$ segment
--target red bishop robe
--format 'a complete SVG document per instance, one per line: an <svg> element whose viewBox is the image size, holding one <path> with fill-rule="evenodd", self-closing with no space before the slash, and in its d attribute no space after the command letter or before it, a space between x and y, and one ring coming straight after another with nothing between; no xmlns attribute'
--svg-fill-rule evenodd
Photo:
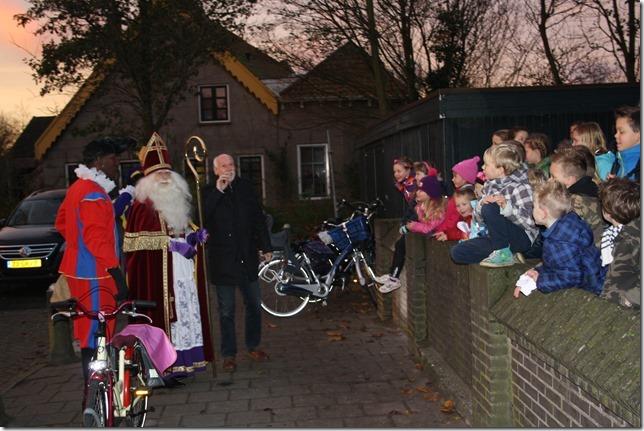
<svg viewBox="0 0 644 431"><path fill-rule="evenodd" d="M172 261L171 252L167 249L171 238L167 225L154 208L151 200L146 200L143 204L136 199L128 213L123 248L126 258L126 271L130 295L131 299L150 300L156 301L157 307L153 310L145 310L147 314L153 319L154 325L164 330L168 336L172 339L170 322L176 322L176 315L174 299ZM199 302L203 341L205 361L213 361L213 353L210 327L208 318L207 297L203 267L203 246L198 246L198 255L193 258L195 265L195 277Z"/></svg>

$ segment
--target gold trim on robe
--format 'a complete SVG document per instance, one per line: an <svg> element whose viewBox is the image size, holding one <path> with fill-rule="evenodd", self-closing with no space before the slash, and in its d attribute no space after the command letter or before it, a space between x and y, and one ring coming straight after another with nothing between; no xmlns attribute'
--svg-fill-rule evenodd
<svg viewBox="0 0 644 431"><path fill-rule="evenodd" d="M167 233L161 231L157 232L147 232L143 231L134 233L130 232L126 232L124 236L123 248L123 252L132 252L144 250L162 250L166 249L170 241L170 238Z"/></svg>

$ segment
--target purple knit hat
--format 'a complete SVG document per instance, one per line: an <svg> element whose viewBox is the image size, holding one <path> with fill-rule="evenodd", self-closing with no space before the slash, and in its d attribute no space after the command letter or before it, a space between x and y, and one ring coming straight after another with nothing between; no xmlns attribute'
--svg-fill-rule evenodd
<svg viewBox="0 0 644 431"><path fill-rule="evenodd" d="M478 163L480 162L480 158L477 156L472 157L474 158L466 159L458 163L453 166L452 171L458 173L467 183L471 184L475 184L478 171Z"/></svg>
<svg viewBox="0 0 644 431"><path fill-rule="evenodd" d="M418 185L418 189L424 191L429 197L433 199L437 199L441 197L442 193L441 192L441 186L436 176L432 175L433 176L425 176L419 181Z"/></svg>

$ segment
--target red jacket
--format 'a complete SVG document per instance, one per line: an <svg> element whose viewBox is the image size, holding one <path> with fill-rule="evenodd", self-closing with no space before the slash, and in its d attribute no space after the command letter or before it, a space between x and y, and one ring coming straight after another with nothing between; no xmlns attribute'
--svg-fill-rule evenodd
<svg viewBox="0 0 644 431"><path fill-rule="evenodd" d="M119 267L118 251L116 247L117 237L113 208L111 200L103 188L95 182L87 179L78 179L68 190L65 198L58 211L55 224L56 228L66 241L66 249L58 272L72 278L85 279L92 279L111 278L106 269Z"/></svg>
<svg viewBox="0 0 644 431"><path fill-rule="evenodd" d="M454 196L451 196L448 201L445 213L445 217L443 221L435 230L436 233L440 232L444 232L447 236L447 240L457 240L464 239L463 237L464 233L457 228L457 223L462 219L456 208L455 200Z"/></svg>

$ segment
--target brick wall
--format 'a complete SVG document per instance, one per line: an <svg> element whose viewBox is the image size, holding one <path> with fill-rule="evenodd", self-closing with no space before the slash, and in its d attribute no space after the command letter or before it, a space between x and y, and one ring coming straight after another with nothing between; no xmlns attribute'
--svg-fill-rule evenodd
<svg viewBox="0 0 644 431"><path fill-rule="evenodd" d="M547 295L536 292L526 298L514 299L512 293L515 281L530 265L516 265L510 268L488 269L475 265L454 265L447 251L454 243L440 243L415 234L407 235L407 253L404 274L406 281L400 290L380 297L378 314L382 318L393 318L395 323L407 331L412 351L452 377L448 384L464 383L465 389L462 394L455 394L458 409L472 425L481 427L538 426L640 426L641 401L640 364L640 315L577 289L569 289ZM376 226L378 265L381 272L389 270L393 249L392 232L398 221L379 220Z"/></svg>
<svg viewBox="0 0 644 431"><path fill-rule="evenodd" d="M578 289L569 289L547 295L536 292L517 301L505 294L492 309L492 313L503 323L511 343L513 403L513 415L515 423L527 426L572 426L576 427L641 426L641 390L640 374L641 358L641 318L639 313L624 309Z"/></svg>
<svg viewBox="0 0 644 431"><path fill-rule="evenodd" d="M514 403L513 412L515 423L521 426L528 427L625 427L632 426L616 415L591 395L571 381L566 376L550 366L537 355L525 349L520 344L512 344L512 362Z"/></svg>

